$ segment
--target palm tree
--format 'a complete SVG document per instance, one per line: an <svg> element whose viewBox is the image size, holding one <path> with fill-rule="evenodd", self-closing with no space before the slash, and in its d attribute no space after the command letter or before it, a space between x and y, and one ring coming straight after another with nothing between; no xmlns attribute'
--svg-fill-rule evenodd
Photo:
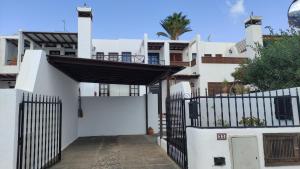
<svg viewBox="0 0 300 169"><path fill-rule="evenodd" d="M166 37L172 40L178 40L181 35L187 32L189 32L193 30L188 26L190 25L190 21L187 17L186 15L182 15L182 12L179 13L173 13L173 15L170 15L160 22L161 26L163 27L166 32L157 32L157 35Z"/></svg>

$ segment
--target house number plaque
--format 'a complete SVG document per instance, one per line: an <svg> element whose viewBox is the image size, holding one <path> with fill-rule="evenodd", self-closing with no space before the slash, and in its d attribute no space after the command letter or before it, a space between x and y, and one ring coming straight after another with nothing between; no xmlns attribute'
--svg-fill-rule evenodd
<svg viewBox="0 0 300 169"><path fill-rule="evenodd" d="M217 140L227 140L227 134L225 133L217 133Z"/></svg>

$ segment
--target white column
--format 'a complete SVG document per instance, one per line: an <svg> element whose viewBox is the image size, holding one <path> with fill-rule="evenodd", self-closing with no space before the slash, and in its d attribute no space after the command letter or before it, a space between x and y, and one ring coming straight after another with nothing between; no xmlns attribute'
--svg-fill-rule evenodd
<svg viewBox="0 0 300 169"><path fill-rule="evenodd" d="M32 41L30 41L30 50L33 50L34 48L34 42Z"/></svg>
<svg viewBox="0 0 300 169"><path fill-rule="evenodd" d="M144 60L145 64L148 64L148 36L145 32L144 37L144 56L145 62Z"/></svg>
<svg viewBox="0 0 300 169"><path fill-rule="evenodd" d="M196 73L200 75L195 85L202 90L201 81L201 74L200 69L202 62L202 58L201 60L203 53L204 55L204 50L202 49L201 48L200 42L201 38L199 34L197 34L196 37L196 51L197 55L196 62L197 66L196 64Z"/></svg>
<svg viewBox="0 0 300 169"><path fill-rule="evenodd" d="M164 55L165 65L170 65L170 53L169 46L169 42L164 42Z"/></svg>
<svg viewBox="0 0 300 169"><path fill-rule="evenodd" d="M192 60L192 52L193 54L192 47L194 45L190 44L188 47L188 55L189 59L188 57L189 61L190 63Z"/></svg>
<svg viewBox="0 0 300 169"><path fill-rule="evenodd" d="M20 68L20 64L22 60L22 56L24 53L24 36L22 30L19 31L18 45L18 49L17 62L18 68Z"/></svg>

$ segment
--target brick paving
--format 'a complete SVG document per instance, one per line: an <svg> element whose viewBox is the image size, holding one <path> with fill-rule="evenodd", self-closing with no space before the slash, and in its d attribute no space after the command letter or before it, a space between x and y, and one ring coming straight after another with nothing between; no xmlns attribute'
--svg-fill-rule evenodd
<svg viewBox="0 0 300 169"><path fill-rule="evenodd" d="M51 169L179 169L176 164L172 161L160 147L155 144L155 138L147 136L111 136L109 137L90 137L80 138L70 145L67 149L63 151L62 156L62 161L53 166Z"/></svg>

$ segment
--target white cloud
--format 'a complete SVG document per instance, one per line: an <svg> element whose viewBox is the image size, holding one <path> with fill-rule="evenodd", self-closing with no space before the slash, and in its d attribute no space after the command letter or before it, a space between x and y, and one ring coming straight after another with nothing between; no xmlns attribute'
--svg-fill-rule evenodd
<svg viewBox="0 0 300 169"><path fill-rule="evenodd" d="M229 11L230 15L237 17L237 16L244 15L245 13L245 7L244 0L234 0L234 2L230 1L231 0L226 0L226 3L229 8Z"/></svg>

